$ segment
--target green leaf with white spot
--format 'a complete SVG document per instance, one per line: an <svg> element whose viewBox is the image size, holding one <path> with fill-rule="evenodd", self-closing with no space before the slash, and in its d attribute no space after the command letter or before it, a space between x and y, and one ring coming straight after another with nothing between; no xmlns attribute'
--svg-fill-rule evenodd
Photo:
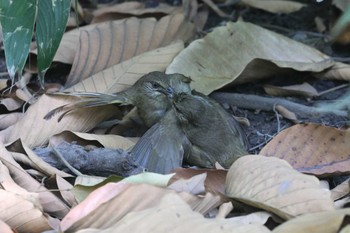
<svg viewBox="0 0 350 233"><path fill-rule="evenodd" d="M40 0L38 4L38 13L36 31L36 39L38 51L37 60L38 58L38 67L40 80L43 85L44 80L44 76L47 70L50 66L52 62L66 28L67 22L69 17L71 0Z"/></svg>
<svg viewBox="0 0 350 233"><path fill-rule="evenodd" d="M0 22L2 27L3 33L3 41L4 45L7 69L12 80L14 80L15 75L17 72L21 76L29 51L29 49L33 34L35 18L37 10L37 0L0 0Z"/></svg>

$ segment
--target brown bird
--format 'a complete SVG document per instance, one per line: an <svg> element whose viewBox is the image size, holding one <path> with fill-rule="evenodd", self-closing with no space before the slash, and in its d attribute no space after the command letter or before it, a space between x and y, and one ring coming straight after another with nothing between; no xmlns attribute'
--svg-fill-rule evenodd
<svg viewBox="0 0 350 233"><path fill-rule="evenodd" d="M131 115L120 123L126 125L130 124L129 119L136 122L140 121L147 129L159 121L171 107L171 103L165 94L163 90L167 90L171 85L173 92L180 92L191 93L190 85L191 79L180 74L171 74L167 75L162 72L155 71L141 77L133 86L126 90L115 94L91 93L67 93L67 95L80 97L82 99L74 103L62 106L51 111L43 118L49 119L54 115L58 113L62 113L59 119L59 121L67 114L77 109L111 104L132 105L136 107L136 111L132 111Z"/></svg>
<svg viewBox="0 0 350 233"><path fill-rule="evenodd" d="M165 117L146 132L140 139L131 151L131 155L137 163L152 172L163 173L170 173L174 168L182 166L183 160L190 165L210 168L214 167L215 162L218 162L227 169L238 157L247 154L246 148L247 142L243 131L236 120L231 116L216 102L203 94L193 91L192 94L184 93L175 94L171 89L165 90L161 90L171 98L173 109L169 110Z"/></svg>
<svg viewBox="0 0 350 233"><path fill-rule="evenodd" d="M173 99L173 107L177 120L178 124L192 145L190 153L186 153L184 160L191 165L209 168L214 167L216 161L225 168L229 168L234 161L240 157L247 154L247 141L243 131L238 122L221 107L218 103L206 96L195 91L192 95L185 93L176 94Z"/></svg>

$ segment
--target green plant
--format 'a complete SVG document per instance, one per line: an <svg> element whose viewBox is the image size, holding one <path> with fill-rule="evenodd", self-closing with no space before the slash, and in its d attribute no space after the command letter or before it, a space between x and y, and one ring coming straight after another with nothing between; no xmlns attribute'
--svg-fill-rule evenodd
<svg viewBox="0 0 350 233"><path fill-rule="evenodd" d="M30 45L35 32L35 36L38 50L37 60L38 64L38 74L41 85L43 85L45 74L51 64L60 42L65 31L70 11L71 0L0 0L0 23L2 27L3 35L3 39L6 61L8 72L12 81L13 81L17 72L20 77L23 71L24 66L29 53Z"/></svg>

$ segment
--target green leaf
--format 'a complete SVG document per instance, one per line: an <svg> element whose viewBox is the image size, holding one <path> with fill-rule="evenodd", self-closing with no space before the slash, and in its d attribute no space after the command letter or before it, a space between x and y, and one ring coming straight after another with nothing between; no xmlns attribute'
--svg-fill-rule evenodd
<svg viewBox="0 0 350 233"><path fill-rule="evenodd" d="M68 19L70 12L70 8L71 0L40 0L38 6L38 12L36 32L36 39L38 51L37 60L38 58L38 67L40 80L43 85L44 80L44 76L47 70L50 66L52 62L58 48L60 42L65 31Z"/></svg>
<svg viewBox="0 0 350 233"><path fill-rule="evenodd" d="M0 22L2 26L3 34L3 41L4 45L7 68L10 76L13 81L17 71L21 76L29 51L34 28L35 17L37 9L37 0L0 0Z"/></svg>

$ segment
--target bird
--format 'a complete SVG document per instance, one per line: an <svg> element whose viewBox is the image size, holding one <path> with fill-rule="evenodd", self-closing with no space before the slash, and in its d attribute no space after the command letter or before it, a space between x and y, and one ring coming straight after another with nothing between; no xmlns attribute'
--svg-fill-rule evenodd
<svg viewBox="0 0 350 233"><path fill-rule="evenodd" d="M168 96L171 103L172 107L160 121L149 129L140 139L133 148L130 153L134 160L141 166L152 172L166 174L171 172L174 168L182 166L183 162L193 166L197 166L207 168L213 168L217 162L227 169L237 159L242 156L247 154L247 140L242 129L237 121L223 109L219 103L201 93L194 90L190 93L180 92L175 92L170 88L158 90Z"/></svg>
<svg viewBox="0 0 350 233"><path fill-rule="evenodd" d="M184 155L184 159L188 164L208 168L213 168L216 161L225 168L229 168L235 160L243 156L248 154L247 150L248 142L243 130L237 121L218 103L214 100L198 92L192 92L192 94L184 93L179 93L174 95L172 103L173 109L177 120L177 124L191 143L190 151Z"/></svg>
<svg viewBox="0 0 350 233"><path fill-rule="evenodd" d="M159 121L171 107L171 103L166 95L159 90L165 90L171 86L174 92L178 92L191 93L190 83L192 79L180 74L165 74L164 72L154 71L143 76L131 87L124 91L113 94L108 94L92 92L70 93L66 93L65 95L81 97L81 99L76 102L58 107L47 113L44 119L49 119L56 114L61 113L60 117L58 118L58 122L67 114L78 109L111 104L132 105L136 107L135 111L131 111L130 115L126 117L119 124L124 131L123 124L127 128L135 122L144 125L146 130Z"/></svg>

